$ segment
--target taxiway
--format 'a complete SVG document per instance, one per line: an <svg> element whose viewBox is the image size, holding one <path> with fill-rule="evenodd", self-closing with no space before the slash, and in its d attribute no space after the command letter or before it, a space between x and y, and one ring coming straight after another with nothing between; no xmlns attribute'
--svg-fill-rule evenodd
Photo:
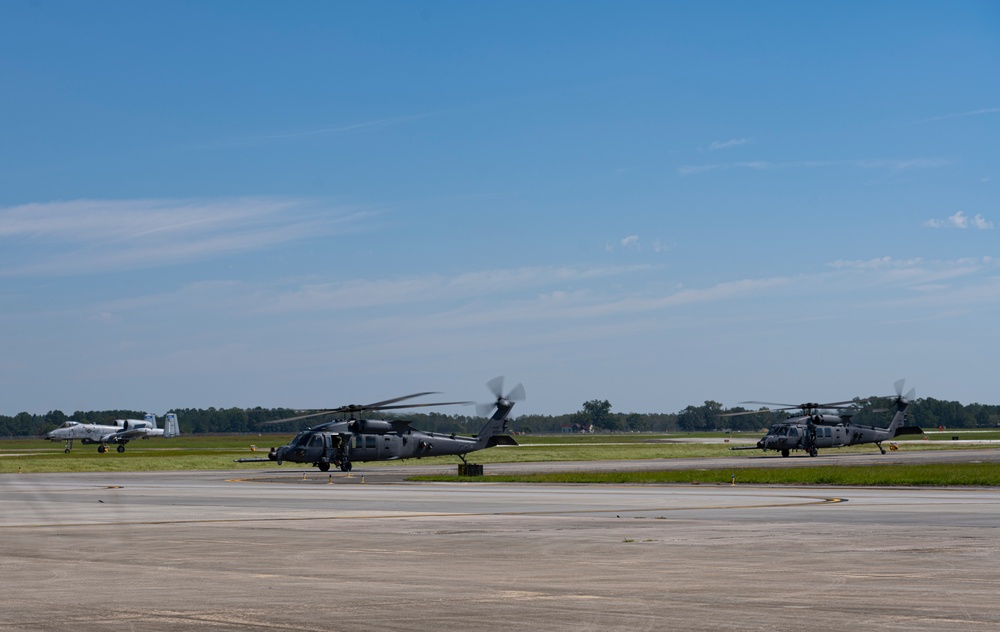
<svg viewBox="0 0 1000 632"><path fill-rule="evenodd" d="M1000 626L1000 491L989 489L936 489L716 486L614 486L380 483L384 468L358 468L348 482L313 471L292 470L273 468L262 471L4 475L0 482L0 630L323 630L437 630L455 628L490 630L845 630L984 630Z"/></svg>

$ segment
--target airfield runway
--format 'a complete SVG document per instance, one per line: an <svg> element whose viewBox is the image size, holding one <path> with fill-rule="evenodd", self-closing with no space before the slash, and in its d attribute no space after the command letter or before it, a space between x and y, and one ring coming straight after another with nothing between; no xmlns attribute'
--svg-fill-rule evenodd
<svg viewBox="0 0 1000 632"><path fill-rule="evenodd" d="M375 630L802 630L984 630L1000 628L1000 491L991 489L868 489L816 487L511 485L486 483L424 484L391 482L402 469L359 467L350 477L282 469L198 472L2 475L0 488L0 630Z"/></svg>

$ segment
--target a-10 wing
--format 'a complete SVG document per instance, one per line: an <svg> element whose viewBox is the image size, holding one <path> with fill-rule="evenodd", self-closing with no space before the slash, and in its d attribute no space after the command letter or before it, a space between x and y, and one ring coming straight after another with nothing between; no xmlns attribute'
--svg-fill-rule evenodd
<svg viewBox="0 0 1000 632"><path fill-rule="evenodd" d="M116 443L125 440L131 440L151 436L157 429L143 427L139 428L124 430L106 435L100 440L105 443Z"/></svg>

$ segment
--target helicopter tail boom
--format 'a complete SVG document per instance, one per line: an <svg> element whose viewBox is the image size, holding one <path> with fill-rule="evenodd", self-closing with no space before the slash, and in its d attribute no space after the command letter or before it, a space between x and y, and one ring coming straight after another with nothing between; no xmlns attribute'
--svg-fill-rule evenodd
<svg viewBox="0 0 1000 632"><path fill-rule="evenodd" d="M906 395L903 395L902 390L905 380L898 380L895 384L897 394L894 403L896 411L891 422L886 431L891 436L897 436L905 421L905 412L909 404L915 398L915 390L911 389Z"/></svg>
<svg viewBox="0 0 1000 632"><path fill-rule="evenodd" d="M502 435L506 424L507 417L513 405L512 401L507 403L506 407L498 402L498 409L482 428L476 437L476 442L485 447L493 437Z"/></svg>

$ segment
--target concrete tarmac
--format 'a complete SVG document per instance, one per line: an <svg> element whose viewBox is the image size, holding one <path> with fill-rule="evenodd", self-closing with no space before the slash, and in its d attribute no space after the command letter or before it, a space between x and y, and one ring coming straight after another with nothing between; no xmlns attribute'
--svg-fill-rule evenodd
<svg viewBox="0 0 1000 632"><path fill-rule="evenodd" d="M259 471L2 475L0 482L0 631L9 630L430 630L456 629L501 630L986 630L1000 626L1000 491L991 489L937 489L717 486L612 486L386 483L385 468L360 467L349 477L275 468Z"/></svg>

